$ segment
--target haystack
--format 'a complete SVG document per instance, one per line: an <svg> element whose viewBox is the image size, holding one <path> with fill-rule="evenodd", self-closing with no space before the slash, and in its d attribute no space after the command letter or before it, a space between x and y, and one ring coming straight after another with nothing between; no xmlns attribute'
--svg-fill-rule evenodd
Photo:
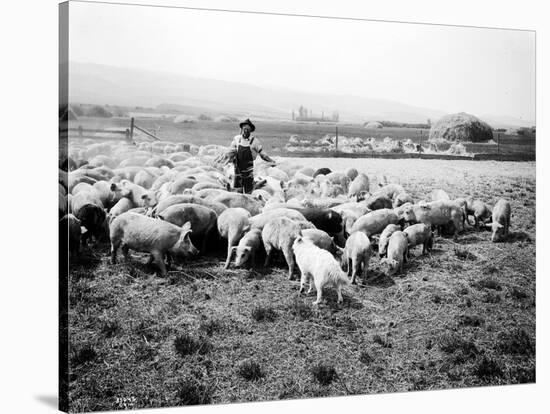
<svg viewBox="0 0 550 414"><path fill-rule="evenodd" d="M441 118L431 126L429 137L430 140L442 139L450 141L486 142L492 139L493 135L492 128L486 123L473 115L462 112L460 113L447 115Z"/></svg>
<svg viewBox="0 0 550 414"><path fill-rule="evenodd" d="M380 122L376 121L370 121L365 124L364 128L369 129L379 129L383 128L383 126Z"/></svg>

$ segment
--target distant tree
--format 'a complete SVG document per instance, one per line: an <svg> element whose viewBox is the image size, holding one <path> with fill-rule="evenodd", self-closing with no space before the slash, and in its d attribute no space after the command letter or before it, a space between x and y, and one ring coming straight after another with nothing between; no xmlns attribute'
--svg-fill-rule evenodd
<svg viewBox="0 0 550 414"><path fill-rule="evenodd" d="M70 107L73 112L76 116L84 116L84 112L81 106L79 105L74 105Z"/></svg>
<svg viewBox="0 0 550 414"><path fill-rule="evenodd" d="M94 117L109 118L113 116L111 112L107 111L104 107L97 105L95 106L91 106L86 113L87 116Z"/></svg>
<svg viewBox="0 0 550 414"><path fill-rule="evenodd" d="M198 120L203 121L211 121L212 119L211 117L205 114L201 114L198 116Z"/></svg>
<svg viewBox="0 0 550 414"><path fill-rule="evenodd" d="M111 111L114 117L128 117L128 114L123 108L119 107L112 107Z"/></svg>
<svg viewBox="0 0 550 414"><path fill-rule="evenodd" d="M431 120L429 117L427 120L427 124L430 128L431 126Z"/></svg>
<svg viewBox="0 0 550 414"><path fill-rule="evenodd" d="M292 120L295 120L295 113L293 109L292 112Z"/></svg>

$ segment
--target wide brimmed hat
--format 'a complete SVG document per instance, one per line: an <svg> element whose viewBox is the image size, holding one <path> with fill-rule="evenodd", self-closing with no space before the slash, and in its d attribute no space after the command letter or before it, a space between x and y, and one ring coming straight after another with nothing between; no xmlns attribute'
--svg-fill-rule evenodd
<svg viewBox="0 0 550 414"><path fill-rule="evenodd" d="M239 126L242 129L244 125L249 125L251 129L251 133L252 132L255 130L255 126L254 125L250 120L251 119L246 119L246 120L240 123Z"/></svg>

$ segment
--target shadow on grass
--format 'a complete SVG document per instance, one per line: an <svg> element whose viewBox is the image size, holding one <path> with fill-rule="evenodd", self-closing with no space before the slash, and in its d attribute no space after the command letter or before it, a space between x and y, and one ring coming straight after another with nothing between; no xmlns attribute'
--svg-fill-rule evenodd
<svg viewBox="0 0 550 414"><path fill-rule="evenodd" d="M440 248L434 247L429 251L429 254L427 255L421 255L424 256L429 256L427 257L437 256L442 254L445 253L445 250Z"/></svg>
<svg viewBox="0 0 550 414"><path fill-rule="evenodd" d="M254 268L250 268L246 269L240 268L245 271L244 272L244 279L247 281L257 280L261 280L264 279L272 274L272 269L263 267L263 263L262 266L261 266ZM295 279L299 278L300 277L295 275Z"/></svg>
<svg viewBox="0 0 550 414"><path fill-rule="evenodd" d="M356 296L348 295L344 295L346 294L343 295L344 299L344 306L346 306L352 309L358 310L364 308L364 307L363 303L357 300Z"/></svg>
<svg viewBox="0 0 550 414"><path fill-rule="evenodd" d="M483 232L472 229L472 231L465 234L460 236L457 243L461 244L476 244L483 241L487 239L486 235L480 234Z"/></svg>
<svg viewBox="0 0 550 414"><path fill-rule="evenodd" d="M388 288L396 284L393 278L378 270L373 269L369 271L369 277L363 281L363 286L372 287Z"/></svg>
<svg viewBox="0 0 550 414"><path fill-rule="evenodd" d="M434 260L439 260L433 258L430 252L423 254L421 248L416 251L411 251L409 258L407 263L405 263L403 268L404 272L402 273L406 273L418 270L427 263L432 265Z"/></svg>
<svg viewBox="0 0 550 414"><path fill-rule="evenodd" d="M358 310L364 308L363 303L357 300L353 292L346 292L343 288L342 293L343 301L340 305L338 302L337 294L335 289L325 288L323 291L323 299L321 303L321 307L329 308L332 310L337 311L348 308ZM308 295L313 301L316 297L316 293L313 292ZM353 290L353 285L351 285ZM304 296L304 298L308 296Z"/></svg>
<svg viewBox="0 0 550 414"><path fill-rule="evenodd" d="M521 241L531 242L532 240L530 235L524 232L510 232L505 240L505 242L509 242L509 243Z"/></svg>
<svg viewBox="0 0 550 414"><path fill-rule="evenodd" d="M97 267L101 262L101 258L106 256L99 252L94 252L93 250L86 248L81 249L79 254L74 256L70 256L70 263L71 267L76 266L82 266L88 269L93 267Z"/></svg>

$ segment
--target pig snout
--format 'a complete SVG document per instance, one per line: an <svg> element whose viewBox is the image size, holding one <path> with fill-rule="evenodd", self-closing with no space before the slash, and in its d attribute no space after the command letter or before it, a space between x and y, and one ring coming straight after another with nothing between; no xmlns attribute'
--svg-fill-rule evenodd
<svg viewBox="0 0 550 414"><path fill-rule="evenodd" d="M195 247L188 236L184 238L179 247L179 250L184 257L188 257L197 255L199 254L199 250Z"/></svg>

